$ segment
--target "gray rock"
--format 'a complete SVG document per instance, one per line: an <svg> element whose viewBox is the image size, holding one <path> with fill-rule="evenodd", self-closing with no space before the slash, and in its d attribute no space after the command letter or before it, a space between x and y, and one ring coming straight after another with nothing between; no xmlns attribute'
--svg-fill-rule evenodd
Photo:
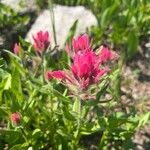
<svg viewBox="0 0 150 150"><path fill-rule="evenodd" d="M145 53L145 57L149 59L150 57L150 39L149 37L149 42L145 44L146 49Z"/></svg>
<svg viewBox="0 0 150 150"><path fill-rule="evenodd" d="M9 6L17 12L26 12L33 11L37 9L36 2L35 0L1 0L0 2L4 4Z"/></svg>
<svg viewBox="0 0 150 150"><path fill-rule="evenodd" d="M88 10L81 6L73 7L69 7L65 6L55 5L53 9L54 14L55 18L55 27L56 31L57 43L61 48L63 47L68 34L70 28L77 19L78 19L77 29L76 31L76 35L82 33L86 32L86 29L94 25L97 25L97 21L95 16L93 15L91 11ZM28 33L27 32L26 40L29 41L33 42L32 39L32 35L36 33L36 32L40 30L45 31L47 30L51 36L52 44L53 47L54 45L53 32L50 14L50 10L44 10L36 20L35 22Z"/></svg>
<svg viewBox="0 0 150 150"><path fill-rule="evenodd" d="M1 35L0 37L0 46L3 45L4 41L3 37Z"/></svg>

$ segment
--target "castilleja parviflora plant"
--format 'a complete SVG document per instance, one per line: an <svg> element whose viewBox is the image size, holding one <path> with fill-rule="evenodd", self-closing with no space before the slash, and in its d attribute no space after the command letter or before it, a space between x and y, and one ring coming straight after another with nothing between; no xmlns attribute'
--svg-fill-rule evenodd
<svg viewBox="0 0 150 150"><path fill-rule="evenodd" d="M40 31L33 34L32 37L31 43L29 43L20 38L19 42L14 45L13 54L9 51L5 50L10 58L10 61L5 63L0 69L2 81L0 85L0 112L3 116L0 121L4 124L4 130L0 128L0 146L7 144L8 148L13 150L22 149L24 150L29 149L54 149L58 150L89 149L91 146L87 146L87 140L83 139L89 137L88 142L95 143L95 147L98 149L109 149L110 145L115 149L124 149L128 144L137 126L141 126L143 121L140 122L134 111L126 112L122 107L114 85L117 81L119 71L116 64L120 56L114 51L109 49L108 47L102 46L95 50L90 38L86 33L75 37L72 39L72 43L65 43L65 50L59 51L59 45L52 46L52 38L47 31ZM95 135L97 140L93 140Z"/></svg>

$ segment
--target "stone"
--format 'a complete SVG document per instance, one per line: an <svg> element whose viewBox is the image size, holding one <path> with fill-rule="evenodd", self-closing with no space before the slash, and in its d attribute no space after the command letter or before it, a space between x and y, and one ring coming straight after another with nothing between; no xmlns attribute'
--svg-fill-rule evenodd
<svg viewBox="0 0 150 150"><path fill-rule="evenodd" d="M0 36L0 46L2 46L4 42L4 40L2 36Z"/></svg>
<svg viewBox="0 0 150 150"><path fill-rule="evenodd" d="M59 5L55 5L53 8L54 15L55 21L55 26L57 41L57 43L62 49L66 41L67 36L71 27L76 20L78 20L77 28L76 31L75 35L82 34L80 33L85 33L87 29L88 29L92 26L93 26L97 25L97 21L95 16L93 15L91 11L82 6L72 7L63 6ZM51 14L52 14L50 10L47 9L43 11L36 20L27 34L26 39L28 41L33 42L32 39L32 35L36 33L40 30L44 31L48 31L51 37L52 45L53 46L54 46L53 31L51 19Z"/></svg>
<svg viewBox="0 0 150 150"><path fill-rule="evenodd" d="M145 52L145 57L150 60L150 39L149 37L149 42L145 44L146 49Z"/></svg>

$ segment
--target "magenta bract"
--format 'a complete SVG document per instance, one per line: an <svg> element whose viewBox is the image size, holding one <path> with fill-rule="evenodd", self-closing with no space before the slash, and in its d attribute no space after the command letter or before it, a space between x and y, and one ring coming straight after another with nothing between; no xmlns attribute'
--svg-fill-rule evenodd
<svg viewBox="0 0 150 150"><path fill-rule="evenodd" d="M85 52L90 50L90 43L89 36L86 34L82 34L84 35L81 35L75 38L73 38L72 42L72 46L71 49L68 45L67 43L66 45L66 50L68 54L72 57L76 54Z"/></svg>
<svg viewBox="0 0 150 150"><path fill-rule="evenodd" d="M112 51L110 51L107 47L103 47L100 52L99 55L99 61L102 63L104 63L108 61L117 59L118 58L118 54L116 52Z"/></svg>
<svg viewBox="0 0 150 150"><path fill-rule="evenodd" d="M13 50L16 55L19 55L20 49L21 51L21 48L19 44L15 43Z"/></svg>
<svg viewBox="0 0 150 150"><path fill-rule="evenodd" d="M90 51L88 52L83 53L85 54L80 55L76 55L74 58L73 65L72 63L71 70L74 77L78 82L80 86L81 89L85 89L92 84L98 82L99 78L105 73L107 72L107 69L100 69L99 65L97 63L98 58L94 52Z"/></svg>
<svg viewBox="0 0 150 150"><path fill-rule="evenodd" d="M43 32L45 31L41 31L37 32L38 33L34 36L33 34L34 45L34 49L38 52L41 53L49 47L50 43L50 39L48 31Z"/></svg>

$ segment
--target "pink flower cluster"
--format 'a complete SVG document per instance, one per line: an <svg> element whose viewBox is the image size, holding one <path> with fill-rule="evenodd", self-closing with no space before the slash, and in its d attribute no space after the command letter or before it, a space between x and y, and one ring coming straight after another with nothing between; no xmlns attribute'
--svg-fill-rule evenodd
<svg viewBox="0 0 150 150"><path fill-rule="evenodd" d="M90 46L90 42L89 38L87 34L82 34L84 35L79 36L76 38L72 39L72 48L69 47L67 43L66 46L66 50L68 54L72 57L76 55L77 54L83 53L91 50Z"/></svg>
<svg viewBox="0 0 150 150"><path fill-rule="evenodd" d="M32 36L34 42L33 44L35 51L39 54L40 54L48 48L50 44L50 37L48 31L43 32L45 31L40 31L36 33L37 34ZM19 55L21 48L20 44L15 43L14 46L13 50L16 55Z"/></svg>
<svg viewBox="0 0 150 150"><path fill-rule="evenodd" d="M83 34L83 35L77 37L72 40L72 45L71 49L67 44L66 46L66 50L68 54L72 57L73 61L70 67L70 70L66 71L61 70L53 71L47 71L46 76L47 79L49 80L53 78L55 78L59 80L64 84L69 87L73 87L72 86L81 91L84 91L88 89L88 87L99 82L102 76L108 72L109 70L109 68L104 66L103 64L108 61L113 60L117 58L117 54L116 53L111 51L107 48L103 47L100 52L96 54L92 49L90 45L90 42L89 37L87 34Z"/></svg>
<svg viewBox="0 0 150 150"><path fill-rule="evenodd" d="M44 32L43 31L39 31L39 33L38 31L35 37L33 34L34 45L34 49L38 52L40 53L48 48L50 44L50 39L48 31Z"/></svg>

